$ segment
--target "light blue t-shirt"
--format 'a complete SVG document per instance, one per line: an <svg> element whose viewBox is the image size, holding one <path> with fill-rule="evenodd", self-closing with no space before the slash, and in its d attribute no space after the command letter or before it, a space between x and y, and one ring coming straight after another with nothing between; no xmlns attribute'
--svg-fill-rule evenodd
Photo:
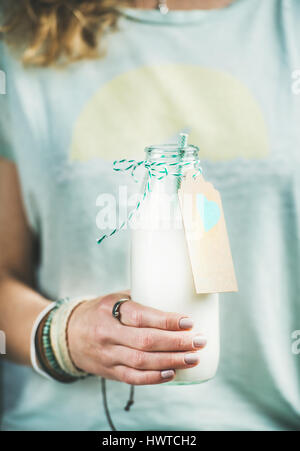
<svg viewBox="0 0 300 451"><path fill-rule="evenodd" d="M19 173L24 204L29 225L39 240L41 252L38 273L38 289L49 298L97 296L129 287L129 232L125 231L97 246L96 240L101 234L95 224L100 207L96 202L101 192L119 196L118 186L128 183L128 194L134 189L126 176L112 172L112 161L119 158L143 157L143 147L154 143L172 141L182 130L190 133L190 142L200 146L200 155L206 176L221 192L240 292L221 295L221 362L216 378L206 384L186 386L141 386L136 388L135 403L129 413L123 410L130 390L126 384L108 380L108 397L112 417L118 430L300 430L300 357L297 339L300 326L300 265L299 224L300 212L299 144L300 100L297 72L300 68L300 2L296 0L236 0L227 8L209 11L175 11L163 16L157 11L125 10L117 31L106 38L107 55L102 59L77 63L63 69L26 69L3 47L0 66L7 74L7 96L1 96L0 153L15 161ZM2 428L6 430L109 430L103 408L99 378L93 378L67 385L44 379L29 368L9 363L0 356L2 375Z"/></svg>

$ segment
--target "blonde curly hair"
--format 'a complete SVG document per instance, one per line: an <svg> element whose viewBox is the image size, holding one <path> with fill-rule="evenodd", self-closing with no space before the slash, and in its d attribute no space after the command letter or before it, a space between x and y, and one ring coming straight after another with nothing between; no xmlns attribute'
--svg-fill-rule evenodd
<svg viewBox="0 0 300 451"><path fill-rule="evenodd" d="M85 58L94 58L104 53L104 49L102 45L103 37L107 31L116 29L117 21L120 14L118 9L123 6L132 6L133 0L12 0L2 0L1 10L3 21L1 30L1 37L20 52L24 64L31 65L47 66L55 64L63 64Z"/></svg>

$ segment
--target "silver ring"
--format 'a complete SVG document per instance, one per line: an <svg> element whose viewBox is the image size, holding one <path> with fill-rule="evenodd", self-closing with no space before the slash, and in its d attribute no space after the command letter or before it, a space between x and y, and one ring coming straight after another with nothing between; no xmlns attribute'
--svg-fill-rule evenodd
<svg viewBox="0 0 300 451"><path fill-rule="evenodd" d="M121 299L115 303L112 309L112 316L117 319L121 322L120 308L121 304L125 302L131 300L128 298L123 298Z"/></svg>

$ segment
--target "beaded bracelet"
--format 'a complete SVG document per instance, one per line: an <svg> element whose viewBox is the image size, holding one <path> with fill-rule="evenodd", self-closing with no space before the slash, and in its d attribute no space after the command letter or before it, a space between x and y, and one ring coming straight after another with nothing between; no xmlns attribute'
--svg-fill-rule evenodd
<svg viewBox="0 0 300 451"><path fill-rule="evenodd" d="M35 342L36 356L38 360L39 364L39 368L41 368L41 375L48 377L53 380L64 383L70 383L75 381L77 379L65 375L61 375L52 368L45 354L42 341L42 332L46 322L48 315L41 321L41 326L38 330L36 336Z"/></svg>
<svg viewBox="0 0 300 451"><path fill-rule="evenodd" d="M54 315L62 304L66 301L64 300L57 301L55 306L49 314L44 325L42 332L42 341L43 351L48 363L55 373L62 377L71 382L77 378L70 377L70 375L63 370L58 363L52 349L50 337L51 323Z"/></svg>
<svg viewBox="0 0 300 451"><path fill-rule="evenodd" d="M62 376L68 376L61 368L58 363L54 355L51 344L50 339L50 332L51 324L54 314L62 303L62 301L58 301L55 306L53 310L49 314L42 331L42 342L44 353L46 357L48 362L53 370L57 373Z"/></svg>
<svg viewBox="0 0 300 451"><path fill-rule="evenodd" d="M48 305L43 309L37 317L34 323L31 331L30 350L30 354L31 364L36 373L50 380L53 379L49 372L45 367L44 361L42 354L42 333L43 325L50 312L55 306L54 302L49 301Z"/></svg>

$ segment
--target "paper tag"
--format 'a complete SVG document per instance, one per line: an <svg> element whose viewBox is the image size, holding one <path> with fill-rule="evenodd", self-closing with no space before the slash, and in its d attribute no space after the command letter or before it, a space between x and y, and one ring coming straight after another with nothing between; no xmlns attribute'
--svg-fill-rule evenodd
<svg viewBox="0 0 300 451"><path fill-rule="evenodd" d="M183 220L196 291L198 293L211 293L230 292L238 290L228 237L226 227L220 194L211 183L205 181L204 177L200 175L195 180L192 176L193 172L189 171L184 179L178 192Z"/></svg>

